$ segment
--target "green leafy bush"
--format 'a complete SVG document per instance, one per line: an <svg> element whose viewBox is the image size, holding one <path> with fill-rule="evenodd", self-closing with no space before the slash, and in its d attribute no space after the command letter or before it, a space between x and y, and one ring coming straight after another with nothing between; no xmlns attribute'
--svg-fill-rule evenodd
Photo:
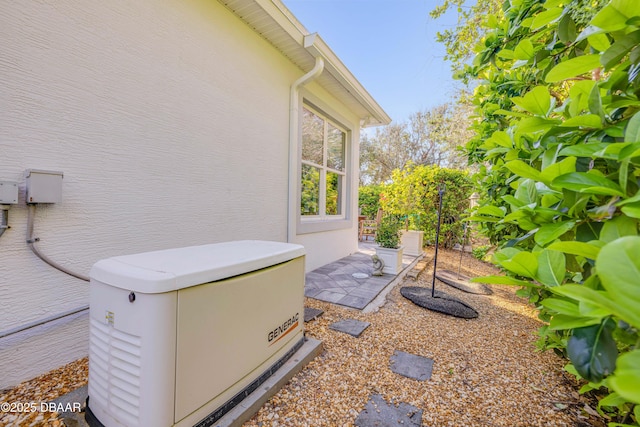
<svg viewBox="0 0 640 427"><path fill-rule="evenodd" d="M375 242L384 248L396 249L400 246L401 222L398 217L391 215L385 215L381 220L381 222L376 231Z"/></svg>
<svg viewBox="0 0 640 427"><path fill-rule="evenodd" d="M368 185L359 187L359 203L358 205L361 211L361 214L365 216L370 219L375 219L379 209L380 209L380 194L382 190L382 185Z"/></svg>
<svg viewBox="0 0 640 427"><path fill-rule="evenodd" d="M491 248L491 246L489 245L485 245L481 246L472 248L472 254L475 258L479 260L484 261L487 254Z"/></svg>
<svg viewBox="0 0 640 427"><path fill-rule="evenodd" d="M444 184L446 189L443 199L441 233L441 241L445 247L451 247L457 242L461 243L464 229L462 221L462 215L469 206L469 199L472 187L468 173L464 171L422 165L418 166L411 165L401 170L394 170L392 177L392 182L384 186L381 195L381 207L387 213L399 216L404 218L406 228L425 231L424 238L427 243L434 243L437 223L437 212L439 203L438 186Z"/></svg>
<svg viewBox="0 0 640 427"><path fill-rule="evenodd" d="M582 391L598 390L605 395L598 407L615 421L609 425L638 425L640 397L640 242L638 222L640 210L640 8L635 0L572 2L557 0L506 0L503 19L487 19L488 32L473 63L465 68L463 76L480 81L474 95L479 118L474 125L476 136L466 147L470 158L483 164L478 179L483 197L471 220L480 222L491 242L502 246L493 258L508 276L486 277L481 281L521 286L519 293L538 306L540 318L548 323L540 332L539 346L567 356L571 362L566 369L587 382Z"/></svg>

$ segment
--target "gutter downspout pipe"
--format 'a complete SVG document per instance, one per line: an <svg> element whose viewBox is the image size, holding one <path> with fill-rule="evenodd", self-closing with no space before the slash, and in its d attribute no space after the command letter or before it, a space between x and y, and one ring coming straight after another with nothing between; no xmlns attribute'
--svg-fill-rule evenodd
<svg viewBox="0 0 640 427"><path fill-rule="evenodd" d="M320 75L324 69L324 60L317 55L315 65L310 71L299 78L291 85L290 94L290 112L289 117L290 121L289 132L289 169L288 202L287 237L287 242L292 242L295 237L296 233L297 213L299 208L297 204L298 174L299 147L298 143L299 123L299 88L303 86ZM304 37L304 44L305 48L311 46L316 35L312 34Z"/></svg>

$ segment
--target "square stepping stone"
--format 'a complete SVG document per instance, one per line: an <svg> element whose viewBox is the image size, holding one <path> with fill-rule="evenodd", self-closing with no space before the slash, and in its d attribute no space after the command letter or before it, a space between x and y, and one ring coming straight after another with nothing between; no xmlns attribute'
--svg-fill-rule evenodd
<svg viewBox="0 0 640 427"><path fill-rule="evenodd" d="M357 338L361 335L364 330L370 326L370 323L366 322L359 321L354 319L349 319L345 320L339 321L329 325L330 329L349 334Z"/></svg>
<svg viewBox="0 0 640 427"><path fill-rule="evenodd" d="M372 395L366 405L364 410L360 412L355 421L355 426L360 427L368 427L413 426L418 427L422 425L422 417L423 411L412 405L402 402L397 406L388 403L383 399L381 395Z"/></svg>
<svg viewBox="0 0 640 427"><path fill-rule="evenodd" d="M396 350L391 357L390 364L391 362L390 369L394 372L403 376L421 381L427 380L431 378L432 370L434 361L432 359Z"/></svg>
<svg viewBox="0 0 640 427"><path fill-rule="evenodd" d="M315 319L320 316L324 313L323 310L313 308L305 307L304 310L304 322L308 322Z"/></svg>

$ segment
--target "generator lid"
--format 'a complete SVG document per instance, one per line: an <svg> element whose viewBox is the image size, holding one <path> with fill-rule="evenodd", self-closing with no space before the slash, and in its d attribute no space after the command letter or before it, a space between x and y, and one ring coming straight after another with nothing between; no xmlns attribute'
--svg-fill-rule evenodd
<svg viewBox="0 0 640 427"><path fill-rule="evenodd" d="M170 249L137 254L113 257L99 261L92 266L90 273L91 282L95 280L111 286L143 293L162 293L220 280L262 269L306 255L302 245L278 242L253 240L243 240L197 246Z"/></svg>

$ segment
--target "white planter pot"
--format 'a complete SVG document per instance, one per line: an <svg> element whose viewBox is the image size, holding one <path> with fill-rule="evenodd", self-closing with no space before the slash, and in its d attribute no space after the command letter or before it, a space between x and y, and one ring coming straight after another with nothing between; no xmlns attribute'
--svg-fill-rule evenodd
<svg viewBox="0 0 640 427"><path fill-rule="evenodd" d="M376 249L376 253L380 259L384 262L384 267L382 271L385 274L390 274L395 275L399 274L402 269L402 261L403 247L401 246L395 249L383 248L378 246Z"/></svg>
<svg viewBox="0 0 640 427"><path fill-rule="evenodd" d="M417 256L422 255L423 251L424 231L408 230L402 231L401 240L402 245L404 248L404 253L411 256Z"/></svg>

